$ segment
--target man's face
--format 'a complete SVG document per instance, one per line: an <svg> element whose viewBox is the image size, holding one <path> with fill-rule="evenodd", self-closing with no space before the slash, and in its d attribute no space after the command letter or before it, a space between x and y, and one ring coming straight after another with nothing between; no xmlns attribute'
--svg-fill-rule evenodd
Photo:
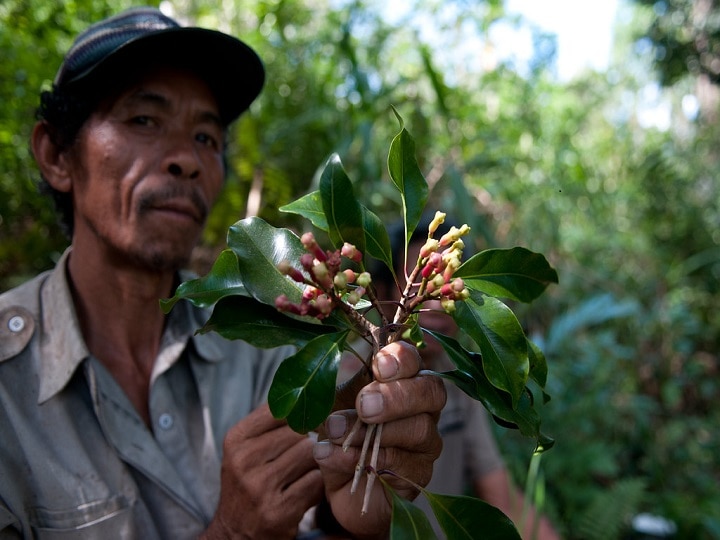
<svg viewBox="0 0 720 540"><path fill-rule="evenodd" d="M217 103L207 85L192 74L174 69L160 69L132 83L117 96L101 104L85 123L71 152L72 191L75 213L73 244L88 243L90 248L99 250L117 264L126 264L156 271L175 270L186 263L203 227L208 213L223 185L224 171L223 157L224 127L220 121Z"/></svg>

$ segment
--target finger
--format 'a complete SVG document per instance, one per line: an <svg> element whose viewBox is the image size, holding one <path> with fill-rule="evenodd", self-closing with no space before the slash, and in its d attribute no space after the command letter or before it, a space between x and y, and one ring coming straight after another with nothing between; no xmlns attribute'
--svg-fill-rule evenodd
<svg viewBox="0 0 720 540"><path fill-rule="evenodd" d="M262 404L255 409L240 422L236 424L239 428L238 436L249 438L255 437L261 434L287 424L284 419L274 419L267 404Z"/></svg>
<svg viewBox="0 0 720 540"><path fill-rule="evenodd" d="M432 375L424 375L385 383L375 381L364 387L360 392L356 400L356 407L361 419L367 423L383 423L422 413L428 413L437 416L444 406L447 398L445 388L440 378Z"/></svg>
<svg viewBox="0 0 720 540"><path fill-rule="evenodd" d="M415 496L417 492L413 486L402 479L406 478L421 486L426 486L432 476L432 465L437 456L436 452L421 453L413 451L408 451L395 447L387 447L381 446L378 452L376 472L391 471L396 474L398 479L394 480L392 475L385 475L392 485L400 490L403 495ZM360 457L361 449L355 446L344 451L341 446L328 441L320 441L315 443L313 454L321 470L326 489L332 491L342 488L350 482L356 465ZM381 440L385 438L385 428Z"/></svg>
<svg viewBox="0 0 720 540"><path fill-rule="evenodd" d="M293 446L306 439L306 436L296 433L283 422L276 421L270 416L268 420L269 410L256 415L253 411L254 418L249 422L245 418L230 429L224 441L224 453L240 466L245 467L260 466L276 459Z"/></svg>
<svg viewBox="0 0 720 540"><path fill-rule="evenodd" d="M418 452L439 455L443 443L437 432L436 422L432 414L424 413L394 421L385 423L381 440L381 446L393 446ZM333 413L326 421L329 442L355 447L360 447L363 443L367 428L367 424L361 424L360 428L352 433L352 437L348 440L357 417L352 410Z"/></svg>
<svg viewBox="0 0 720 540"><path fill-rule="evenodd" d="M297 443L280 454L270 465L276 472L278 479L278 485L284 489L314 469L317 469L317 465L313 457L313 448L314 442L306 436L297 442Z"/></svg>
<svg viewBox="0 0 720 540"><path fill-rule="evenodd" d="M339 386L336 392L335 402L333 408L335 410L339 410L351 408L355 407L355 400L360 390L366 385L372 381L369 371L363 368L356 373L353 377Z"/></svg>
<svg viewBox="0 0 720 540"><path fill-rule="evenodd" d="M372 369L375 379L384 382L412 377L419 371L421 361L416 349L406 342L396 342L383 347L373 361ZM334 410L339 410L353 407L359 391L372 380L367 370L361 369L350 379L337 388Z"/></svg>
<svg viewBox="0 0 720 540"><path fill-rule="evenodd" d="M310 470L290 484L285 487L283 493L286 499L302 501L304 509L303 513L308 509L320 503L323 497L324 491L324 485L320 469L316 465Z"/></svg>
<svg viewBox="0 0 720 540"><path fill-rule="evenodd" d="M376 380L383 382L387 382L411 377L417 374L420 368L421 359L416 348L405 342L394 342L382 348L378 353L373 360L373 373Z"/></svg>

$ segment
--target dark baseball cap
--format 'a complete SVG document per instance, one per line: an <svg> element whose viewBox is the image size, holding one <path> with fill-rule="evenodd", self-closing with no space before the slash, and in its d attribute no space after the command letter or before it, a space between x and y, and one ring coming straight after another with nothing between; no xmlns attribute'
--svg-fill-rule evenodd
<svg viewBox="0 0 720 540"><path fill-rule="evenodd" d="M161 65L190 69L206 82L216 97L223 121L228 124L245 111L259 94L264 83L265 73L262 62L253 49L235 37L218 31L195 27L183 27L156 8L141 7L127 10L92 25L76 38L59 69L54 81L56 87L70 92L95 93L117 88L133 73Z"/></svg>

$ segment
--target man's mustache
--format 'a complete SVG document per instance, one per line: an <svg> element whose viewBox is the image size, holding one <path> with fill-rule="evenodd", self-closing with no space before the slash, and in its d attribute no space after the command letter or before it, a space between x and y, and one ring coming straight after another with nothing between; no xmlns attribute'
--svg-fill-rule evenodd
<svg viewBox="0 0 720 540"><path fill-rule="evenodd" d="M138 203L138 208L141 213L154 208L162 208L172 201L189 201L193 207L196 219L201 223L205 222L210 210L204 198L196 187L180 184L171 184L162 188L143 194Z"/></svg>

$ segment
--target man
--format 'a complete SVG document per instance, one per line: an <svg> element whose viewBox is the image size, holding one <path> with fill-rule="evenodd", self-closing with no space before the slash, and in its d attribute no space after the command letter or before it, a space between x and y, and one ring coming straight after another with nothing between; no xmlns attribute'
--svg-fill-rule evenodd
<svg viewBox="0 0 720 540"><path fill-rule="evenodd" d="M284 422L273 419L264 400L275 369L288 350L262 351L212 335L194 336L207 314L185 303L164 317L157 300L171 295L223 182L225 136L228 124L251 105L263 85L264 69L256 54L241 41L216 31L182 27L156 10L142 7L99 22L77 37L56 76L53 91L44 93L31 143L43 180L65 219L72 243L53 270L0 297L0 538L293 538L303 515L317 505L317 523L356 537L382 537L388 530L390 507L379 485L368 514L361 515L362 489L352 496L349 488L360 449L343 452L340 445L357 415L370 423L387 423L378 467L392 469L424 486L441 445L435 423L446 396L436 378L416 376L420 361L413 348L396 346L383 349L374 360L375 381L352 381L337 397L338 408L323 428L328 439L317 443L290 430ZM411 499L417 493L403 482L391 480L398 493Z"/></svg>
<svg viewBox="0 0 720 540"><path fill-rule="evenodd" d="M502 510L519 528L525 516L522 538L541 540L557 540L559 536L547 518L542 515L539 520L533 508L523 513L524 495L515 485L504 464L488 421L488 415L481 403L471 398L454 385L447 383L447 402L442 412L438 425L443 441L442 453L435 463L433 476L427 487L431 492L458 495L469 493ZM420 315L420 324L426 328L454 338L457 333L457 327L453 319L444 313L438 301L424 303L426 309ZM439 343L426 335L426 346L420 350L423 367L439 372L452 371L454 367ZM380 298L400 301L400 291L387 267L378 264L371 274ZM396 275L402 280L406 274L404 267L404 229L402 223L395 223L389 230ZM421 247L425 244L431 216L424 216L411 237L408 249L408 265L418 260ZM426 498L420 497L415 503L425 511L437 532L441 532ZM434 233L434 238L440 238L451 229L451 222L445 221ZM354 372L352 358L346 358L343 373ZM389 316L394 314L395 304L388 304Z"/></svg>

